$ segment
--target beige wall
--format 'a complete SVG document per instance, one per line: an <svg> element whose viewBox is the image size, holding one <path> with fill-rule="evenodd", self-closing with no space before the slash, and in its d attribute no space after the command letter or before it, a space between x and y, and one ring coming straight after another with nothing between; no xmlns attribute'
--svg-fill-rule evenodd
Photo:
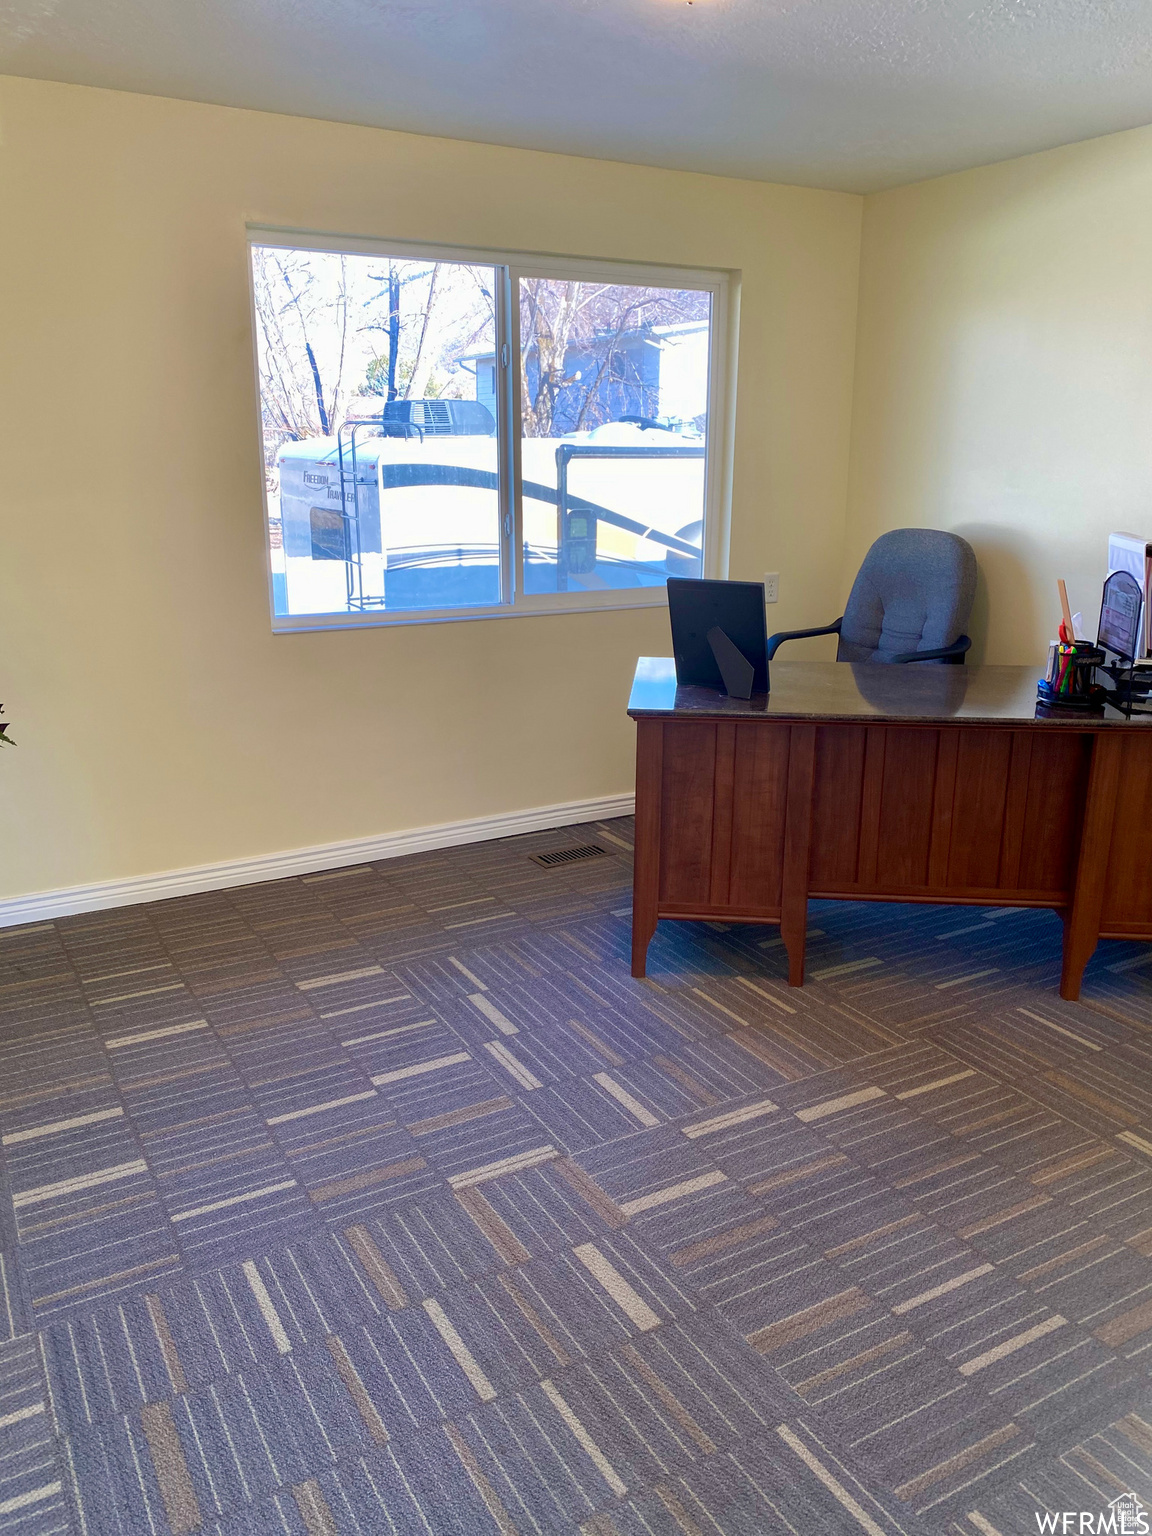
<svg viewBox="0 0 1152 1536"><path fill-rule="evenodd" d="M631 785L632 730L623 709L636 654L668 651L665 616L652 610L272 637L269 633L246 268L245 222L323 231L726 268L739 272L741 325L731 524L731 575L782 571L781 628L836 608L844 531L861 203L856 197L460 143L11 78L0 83L0 420L4 428L0 563L0 692L20 747L0 757L0 898L624 791Z"/></svg>
<svg viewBox="0 0 1152 1536"><path fill-rule="evenodd" d="M865 205L848 540L842 577L845 592L870 540L892 526L921 525L955 530L973 542L983 574L972 628L976 660L1033 663L1042 658L1060 616L1054 582L1060 575L1094 635L1110 530L1152 534L1152 129L1141 129L869 197Z"/></svg>

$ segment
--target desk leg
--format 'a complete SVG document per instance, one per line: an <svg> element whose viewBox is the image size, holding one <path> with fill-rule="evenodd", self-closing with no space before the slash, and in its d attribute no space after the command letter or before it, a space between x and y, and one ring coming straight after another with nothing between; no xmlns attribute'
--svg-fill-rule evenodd
<svg viewBox="0 0 1152 1536"><path fill-rule="evenodd" d="M815 725L792 725L790 734L785 835L781 896L781 934L789 959L789 986L802 986L804 978L809 865L815 758Z"/></svg>
<svg viewBox="0 0 1152 1536"><path fill-rule="evenodd" d="M1107 730L1095 734L1071 909L1064 916L1063 960L1060 995L1067 1000L1078 1000L1084 968L1094 952L1098 939L1112 836L1123 746L1119 731Z"/></svg>
<svg viewBox="0 0 1152 1536"><path fill-rule="evenodd" d="M646 973L647 948L656 928L659 895L663 725L661 720L638 720L637 725L636 789L633 905L632 914L632 976L643 977Z"/></svg>

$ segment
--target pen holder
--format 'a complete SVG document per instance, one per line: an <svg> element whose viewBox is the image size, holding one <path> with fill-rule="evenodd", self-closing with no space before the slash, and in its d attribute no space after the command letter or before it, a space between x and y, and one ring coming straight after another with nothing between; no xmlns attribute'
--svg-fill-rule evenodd
<svg viewBox="0 0 1152 1536"><path fill-rule="evenodd" d="M1046 674L1037 684L1038 702L1046 707L1095 712L1102 707L1105 690L1095 682L1095 669L1105 661L1105 655L1099 647L1086 641L1076 641L1070 644L1057 641L1050 644Z"/></svg>

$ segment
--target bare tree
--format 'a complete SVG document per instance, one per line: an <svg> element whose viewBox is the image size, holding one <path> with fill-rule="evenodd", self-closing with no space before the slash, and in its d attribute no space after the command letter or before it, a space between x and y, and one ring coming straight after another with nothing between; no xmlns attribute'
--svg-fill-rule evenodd
<svg viewBox="0 0 1152 1536"><path fill-rule="evenodd" d="M388 344L387 371L387 400L391 402L397 398L397 372L399 360L401 284L396 262L389 261L387 279L388 287L388 318L387 322Z"/></svg>
<svg viewBox="0 0 1152 1536"><path fill-rule="evenodd" d="M386 298L386 318L383 322L372 320L362 328L365 332L382 331L387 337L387 352L370 362L368 372L369 383L389 401L423 396L436 361L441 327L433 322L441 263L434 263L429 267L389 259L386 272L370 274L370 280L385 285L380 292L366 299L364 307L370 310ZM425 282L428 286L423 301L406 313L403 301L406 290ZM414 339L414 352L409 344Z"/></svg>
<svg viewBox="0 0 1152 1536"><path fill-rule="evenodd" d="M530 383L528 367L521 367L521 410L524 436L551 437L558 400L562 391L577 381L575 376L567 376L565 365L574 329L582 304L584 284L577 282L558 283L547 279L525 279L521 285L521 351L525 360L534 349L536 361L535 387Z"/></svg>
<svg viewBox="0 0 1152 1536"><path fill-rule="evenodd" d="M641 381L626 378L627 355L621 345L624 336L653 326L707 318L708 294L699 292L573 282L537 278L520 280L521 371L521 411L524 436L543 437L558 435L558 417L568 418L564 430L583 430L611 418L611 386L620 368L620 384L638 388Z"/></svg>
<svg viewBox="0 0 1152 1536"><path fill-rule="evenodd" d="M436 263L431 272L428 291L416 341L414 357L406 391L406 398L420 398L424 395L435 361L432 341L438 338L436 328L430 325L436 301L437 283L440 271L440 264Z"/></svg>
<svg viewBox="0 0 1152 1536"><path fill-rule="evenodd" d="M347 257L256 247L253 252L253 275L258 329L261 398L267 463L271 470L283 442L331 434L346 401L350 327ZM324 282L318 278L317 259L327 262Z"/></svg>

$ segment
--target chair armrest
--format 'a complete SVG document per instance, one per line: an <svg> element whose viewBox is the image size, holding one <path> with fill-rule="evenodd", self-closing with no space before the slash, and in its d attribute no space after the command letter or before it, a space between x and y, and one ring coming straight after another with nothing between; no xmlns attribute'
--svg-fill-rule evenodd
<svg viewBox="0 0 1152 1536"><path fill-rule="evenodd" d="M767 643L767 659L771 661L780 645L789 640L814 637L841 632L842 617L823 627L791 631L779 632L769 637Z"/></svg>
<svg viewBox="0 0 1152 1536"><path fill-rule="evenodd" d="M972 642L968 636L962 634L951 646L923 651L911 651L894 655L890 660L894 663L907 663L929 661L949 661L962 664L963 657L970 647Z"/></svg>

